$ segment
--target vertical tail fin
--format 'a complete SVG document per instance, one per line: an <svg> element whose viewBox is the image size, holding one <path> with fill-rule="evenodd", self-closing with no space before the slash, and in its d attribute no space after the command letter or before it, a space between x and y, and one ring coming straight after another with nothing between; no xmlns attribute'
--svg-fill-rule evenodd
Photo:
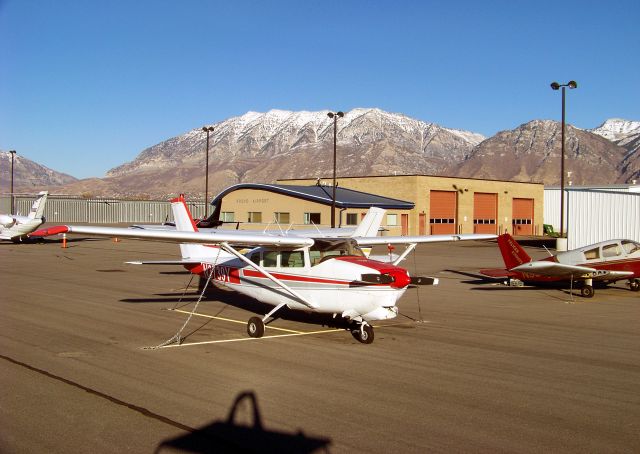
<svg viewBox="0 0 640 454"><path fill-rule="evenodd" d="M38 195L37 199L34 202L28 215L28 219L39 219L43 217L46 202L48 195L48 191L41 191Z"/></svg>
<svg viewBox="0 0 640 454"><path fill-rule="evenodd" d="M386 210L379 208L375 207L371 207L356 229L352 236L353 237L373 237L377 236L380 227L382 223L383 217Z"/></svg>
<svg viewBox="0 0 640 454"><path fill-rule="evenodd" d="M195 232L199 231L187 206L184 196L182 193L179 197L171 200L172 211L177 231L187 231ZM183 259L206 258L216 254L214 253L211 248L200 244L181 243L180 246L181 254Z"/></svg>
<svg viewBox="0 0 640 454"><path fill-rule="evenodd" d="M498 243L506 268L510 270L515 267L531 261L531 257L526 252L510 234L503 234L498 237Z"/></svg>

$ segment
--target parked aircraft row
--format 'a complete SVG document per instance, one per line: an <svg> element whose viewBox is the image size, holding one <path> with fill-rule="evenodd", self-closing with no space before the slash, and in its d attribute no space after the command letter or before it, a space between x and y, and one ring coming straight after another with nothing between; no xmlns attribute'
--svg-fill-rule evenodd
<svg viewBox="0 0 640 454"><path fill-rule="evenodd" d="M266 324L270 323L283 308L330 315L339 320L348 322L353 336L362 343L371 343L375 335L370 322L395 318L398 313L397 303L409 286L435 284L437 279L412 276L398 264L420 243L449 241L494 239L495 235L476 234L464 235L439 235L408 237L376 237L384 210L372 207L361 223L350 236L322 233L310 235L291 230L263 233L218 230L200 232L194 222L182 195L171 202L177 230L134 229L90 226L59 226L37 231L31 235L46 236L60 234L83 234L112 237L123 237L180 243L181 259L175 260L130 262L135 264L180 265L194 273L272 306L272 310L262 317L251 317L246 327L250 337L262 337ZM383 262L366 257L361 248L389 244L406 244L406 250L392 262ZM239 249L249 247L249 251L242 255Z"/></svg>
<svg viewBox="0 0 640 454"><path fill-rule="evenodd" d="M395 318L398 313L398 302L409 286L437 284L436 278L410 276L400 264L417 244L448 241L497 239L506 269L481 271L484 275L517 280L536 285L552 282L578 285L584 297L593 297L593 282L610 283L626 279L631 290L640 291L640 244L630 240L612 240L557 254L541 260L533 260L510 235L438 235L401 237L377 236L385 210L372 207L356 229L271 230L262 232L217 229L213 228L199 229L186 204L184 197L180 196L171 202L175 226L137 226L130 228L87 226L59 226L33 231L29 236L48 236L62 233L112 237L121 237L179 243L182 258L156 261L137 261L128 263L150 265L181 265L192 273L268 304L273 308L263 317L251 317L246 326L250 337L262 337L266 325L273 321L284 308L333 316L336 320L345 322L356 339L363 343L371 343L375 335L370 322ZM46 197L44 192L36 201L29 216L20 222L2 218L3 225L40 225ZM369 256L367 249L377 245L390 245L403 244L407 247L401 254L378 257Z"/></svg>

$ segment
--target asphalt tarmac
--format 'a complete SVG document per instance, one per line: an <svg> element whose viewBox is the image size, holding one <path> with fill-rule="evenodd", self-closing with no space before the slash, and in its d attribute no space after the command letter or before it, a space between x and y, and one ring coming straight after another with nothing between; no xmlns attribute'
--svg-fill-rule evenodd
<svg viewBox="0 0 640 454"><path fill-rule="evenodd" d="M198 295L191 290L180 300L190 277L178 268L125 265L125 260L177 258L177 245L103 239L70 241L66 250L56 241L32 244L0 243L0 453L288 452L325 452L416 453L435 452L628 453L640 451L640 293L630 292L623 282L597 292L590 300L558 288L512 288L480 277L477 270L502 266L495 241L423 245L403 264L414 274L438 276L441 285L408 291L400 302L401 317L375 327L375 342L367 346L354 340L348 332L315 325L306 320L277 320L262 339L248 339L245 323L254 313L240 307L248 302L227 291L217 291L201 302L183 332L183 346L151 349L172 337L185 323ZM533 257L545 256L544 250L527 248Z"/></svg>

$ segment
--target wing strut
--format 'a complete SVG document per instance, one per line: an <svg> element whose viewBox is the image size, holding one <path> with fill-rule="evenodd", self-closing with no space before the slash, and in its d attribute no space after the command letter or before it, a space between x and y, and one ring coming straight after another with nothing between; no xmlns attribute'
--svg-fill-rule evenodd
<svg viewBox="0 0 640 454"><path fill-rule="evenodd" d="M221 242L220 245L224 250L234 255L272 281L299 301L311 309L317 309L317 305L311 302L292 289L263 268L238 252L226 242ZM276 309L280 309L282 305L278 305ZM275 310L268 314L271 315Z"/></svg>
<svg viewBox="0 0 640 454"><path fill-rule="evenodd" d="M408 254L416 248L417 244L418 243L410 243L405 250L392 264L397 266Z"/></svg>

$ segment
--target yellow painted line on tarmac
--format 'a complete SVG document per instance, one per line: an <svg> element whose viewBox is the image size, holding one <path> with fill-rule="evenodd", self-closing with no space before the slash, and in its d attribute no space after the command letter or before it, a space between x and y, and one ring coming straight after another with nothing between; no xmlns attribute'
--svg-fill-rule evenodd
<svg viewBox="0 0 640 454"><path fill-rule="evenodd" d="M282 334L266 335L259 338L247 337L227 339L176 344L167 345L159 348L170 348L190 346L213 344L230 343L235 342L264 340L268 339L311 335L332 333L346 331L342 328L317 330L305 332L293 330L266 325L265 329L270 330L283 331L287 334ZM240 324L247 324L243 321L193 312L193 315L213 319ZM374 328L381 328L404 325L412 325L416 322L398 322L381 325L373 325ZM191 312L178 309L170 309L173 311L191 315ZM424 321L424 323L429 323L429 321Z"/></svg>
<svg viewBox="0 0 640 454"><path fill-rule="evenodd" d="M228 339L208 341L194 342L191 343L173 344L161 347L162 348L170 348L190 346L213 344L228 343L246 341L256 341L277 338L300 336L331 333L345 330L341 329L328 329L326 330L322 330L307 332L298 332L285 334L269 335L258 338L247 337Z"/></svg>

